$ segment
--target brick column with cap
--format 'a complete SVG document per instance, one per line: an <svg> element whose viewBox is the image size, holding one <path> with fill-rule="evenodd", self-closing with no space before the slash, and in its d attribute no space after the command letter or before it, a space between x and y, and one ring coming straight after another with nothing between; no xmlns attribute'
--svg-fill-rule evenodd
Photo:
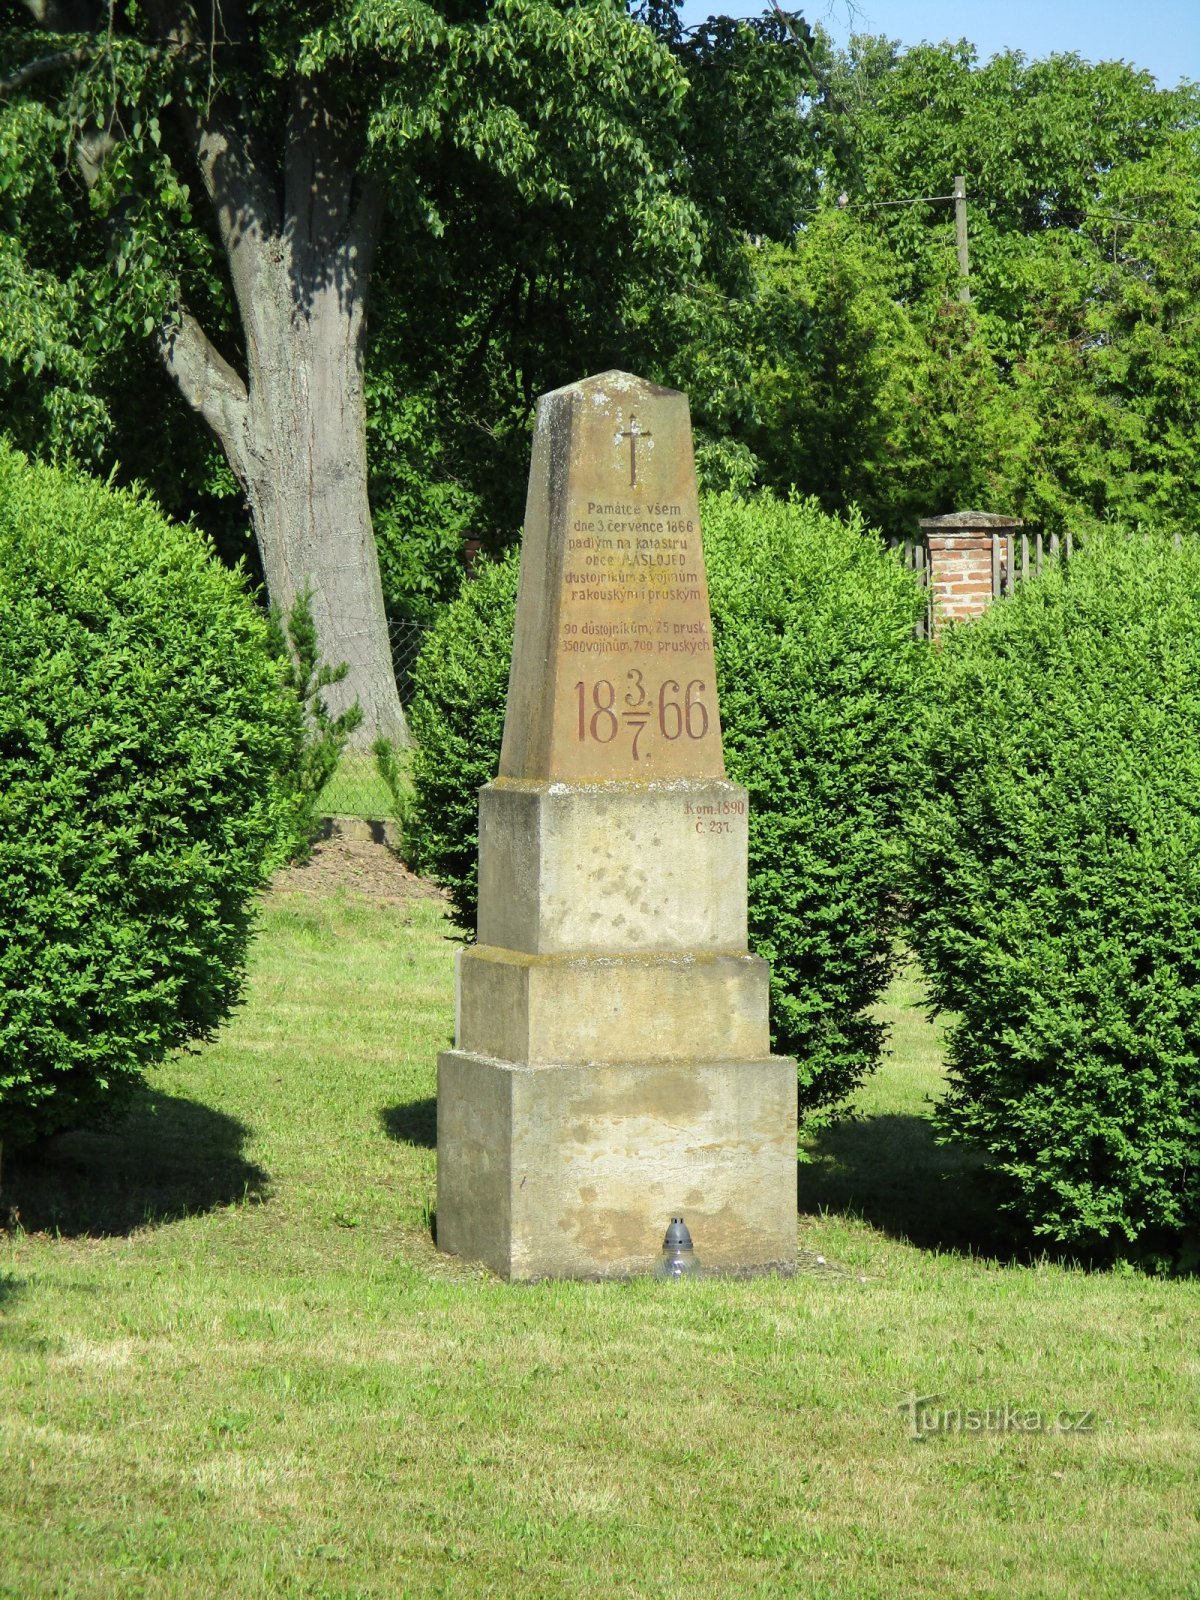
<svg viewBox="0 0 1200 1600"><path fill-rule="evenodd" d="M928 551L929 581L934 634L945 622L970 618L985 611L999 589L1000 552L1009 544L1006 536L1023 525L1019 519L978 511L962 511L920 521Z"/></svg>

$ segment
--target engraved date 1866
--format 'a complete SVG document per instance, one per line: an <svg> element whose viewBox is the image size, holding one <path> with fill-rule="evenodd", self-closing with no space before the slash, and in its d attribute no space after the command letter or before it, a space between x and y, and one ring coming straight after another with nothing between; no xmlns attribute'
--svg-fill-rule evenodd
<svg viewBox="0 0 1200 1600"><path fill-rule="evenodd" d="M647 726L654 722L659 734L669 742L683 737L699 741L709 732L709 713L703 699L707 685L697 678L684 683L669 678L658 684L648 684L641 669L633 668L625 674L626 687L622 693L612 679L580 680L575 686L577 701L577 739L582 743L589 739L603 745L611 744L623 727L632 732L632 759L640 760L639 741Z"/></svg>

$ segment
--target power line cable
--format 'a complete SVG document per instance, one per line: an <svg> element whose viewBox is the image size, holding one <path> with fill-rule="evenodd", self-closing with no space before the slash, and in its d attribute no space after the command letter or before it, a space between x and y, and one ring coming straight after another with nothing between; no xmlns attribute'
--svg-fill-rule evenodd
<svg viewBox="0 0 1200 1600"><path fill-rule="evenodd" d="M1200 227L1182 223L1159 217L1139 217L1084 207L1063 207L1068 211L1072 211L1079 215L1129 226L1155 226L1186 233L1200 233ZM955 194L921 196L899 199L851 201L844 189L835 202L839 212L854 209L875 209L947 202L954 202ZM974 192L971 197L974 204L1010 204L1007 197L998 198ZM813 208L802 215L818 215L824 208Z"/></svg>

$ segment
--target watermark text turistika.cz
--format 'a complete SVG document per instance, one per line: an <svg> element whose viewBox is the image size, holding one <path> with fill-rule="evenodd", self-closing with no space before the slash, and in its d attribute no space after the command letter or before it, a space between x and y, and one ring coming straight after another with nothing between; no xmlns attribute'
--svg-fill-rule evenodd
<svg viewBox="0 0 1200 1600"><path fill-rule="evenodd" d="M1095 1431L1096 1420L1094 1411L1081 1409L1045 1410L1015 1406L1010 1403L984 1408L953 1407L943 1404L941 1395L910 1392L895 1408L908 1420L910 1437L918 1440L932 1434L1020 1433L1088 1434Z"/></svg>

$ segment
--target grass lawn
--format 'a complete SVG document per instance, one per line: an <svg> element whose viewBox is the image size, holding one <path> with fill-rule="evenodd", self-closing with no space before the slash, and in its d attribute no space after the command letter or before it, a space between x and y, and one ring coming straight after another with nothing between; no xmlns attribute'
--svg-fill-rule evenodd
<svg viewBox="0 0 1200 1600"><path fill-rule="evenodd" d="M508 1287L435 1251L429 1234L434 1193L435 1055L450 1037L452 957L436 902L283 892L267 904L246 1006L217 1042L165 1065L139 1109L116 1131L64 1140L50 1164L9 1174L27 1232L0 1239L0 1594L7 1596L645 1596L1179 1596L1199 1594L1200 1368L1197 1285L994 1258L969 1166L934 1149L924 1120L941 1071L936 1036L915 1008L911 976L889 995L896 1052L861 1097L858 1117L826 1134L798 1179L807 1270L787 1281ZM937 1407L1089 1414L1090 1431L967 1430L965 1416L917 1439L900 1404L910 1394L941 1396Z"/></svg>
<svg viewBox="0 0 1200 1600"><path fill-rule="evenodd" d="M381 774L374 754L369 751L348 750L343 753L337 767L318 797L317 809L321 815L343 815L380 820L392 818L397 812L396 798ZM407 786L407 753L401 753L403 779Z"/></svg>

